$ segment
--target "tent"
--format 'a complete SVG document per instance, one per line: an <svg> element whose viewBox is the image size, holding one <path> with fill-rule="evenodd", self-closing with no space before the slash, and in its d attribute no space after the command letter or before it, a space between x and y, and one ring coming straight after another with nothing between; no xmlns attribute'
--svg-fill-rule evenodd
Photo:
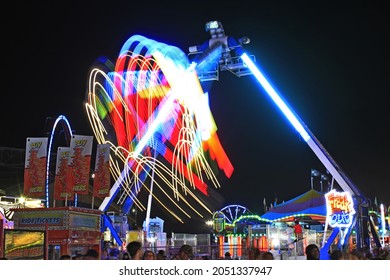
<svg viewBox="0 0 390 280"><path fill-rule="evenodd" d="M326 202L324 193L311 189L310 190L297 197L290 200L284 203L275 206L263 215L262 214L261 218L267 219L273 222L281 221L282 222L290 222L296 219L310 223L311 222L317 222L324 223L326 218Z"/></svg>

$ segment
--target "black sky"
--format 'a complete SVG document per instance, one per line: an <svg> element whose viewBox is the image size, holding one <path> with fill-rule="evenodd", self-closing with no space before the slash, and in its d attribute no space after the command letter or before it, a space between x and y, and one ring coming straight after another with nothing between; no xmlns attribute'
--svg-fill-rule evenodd
<svg viewBox="0 0 390 280"><path fill-rule="evenodd" d="M3 24L3 79L0 147L25 148L26 137L43 137L46 118L66 115L76 133L92 135L83 108L86 90L88 70L99 56L105 56L115 61L124 42L133 35L139 34L154 40L179 47L187 54L188 46L199 45L210 38L204 28L206 21L217 20L223 24L226 35L238 38L248 36L252 42L245 46L247 52L255 56L257 65L266 72L270 80L331 155L361 191L368 197L389 205L390 201L389 92L389 1L323 1L319 4L308 1L239 1L217 5L182 1L152 3L129 1L13 1L8 4L7 19ZM325 168L315 155L284 118L251 76L239 78L227 72L221 72L219 81L209 85L211 111L218 126L218 135L235 169L232 177L228 180L220 173L222 188L217 191L224 197L224 205L239 204L247 207L253 212L261 212L264 197L269 204L276 196L279 202L291 199L310 189L310 169L314 168L325 174ZM317 180L313 186L319 190L320 185Z"/></svg>

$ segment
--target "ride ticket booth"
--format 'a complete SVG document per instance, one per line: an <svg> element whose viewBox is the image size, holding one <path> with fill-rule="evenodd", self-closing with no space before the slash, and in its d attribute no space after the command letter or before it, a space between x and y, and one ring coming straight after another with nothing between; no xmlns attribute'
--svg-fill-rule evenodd
<svg viewBox="0 0 390 280"><path fill-rule="evenodd" d="M20 208L14 209L14 229L37 230L41 230L46 231L47 249L47 259L51 260L56 259L65 254L72 256L79 254L84 254L89 249L94 249L98 252L100 257L102 237L101 226L101 216L102 212L98 210L83 208L68 206L70 207L38 208Z"/></svg>

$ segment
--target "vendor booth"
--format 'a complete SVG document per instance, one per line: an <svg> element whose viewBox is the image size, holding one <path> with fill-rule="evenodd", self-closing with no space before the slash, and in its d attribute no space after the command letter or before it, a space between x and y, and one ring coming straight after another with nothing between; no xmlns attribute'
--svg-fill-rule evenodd
<svg viewBox="0 0 390 280"><path fill-rule="evenodd" d="M38 230L45 231L47 236L47 259L58 259L62 255L72 255L83 254L89 249L94 249L99 253L101 248L102 234L100 229L101 223L101 211L92 209L73 207L55 207L53 208L33 208L35 209L24 208L14 209L14 229L29 230Z"/></svg>

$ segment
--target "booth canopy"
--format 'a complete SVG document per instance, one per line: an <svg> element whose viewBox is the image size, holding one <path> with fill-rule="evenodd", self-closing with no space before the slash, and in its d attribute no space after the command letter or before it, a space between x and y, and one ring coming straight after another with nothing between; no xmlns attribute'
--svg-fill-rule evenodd
<svg viewBox="0 0 390 280"><path fill-rule="evenodd" d="M310 190L297 197L290 200L284 203L277 205L273 207L267 212L263 215L262 214L262 218L270 220L274 222L279 221L286 222L290 222L296 219L301 221L314 222L325 222L326 216L326 202L324 193L311 189Z"/></svg>

